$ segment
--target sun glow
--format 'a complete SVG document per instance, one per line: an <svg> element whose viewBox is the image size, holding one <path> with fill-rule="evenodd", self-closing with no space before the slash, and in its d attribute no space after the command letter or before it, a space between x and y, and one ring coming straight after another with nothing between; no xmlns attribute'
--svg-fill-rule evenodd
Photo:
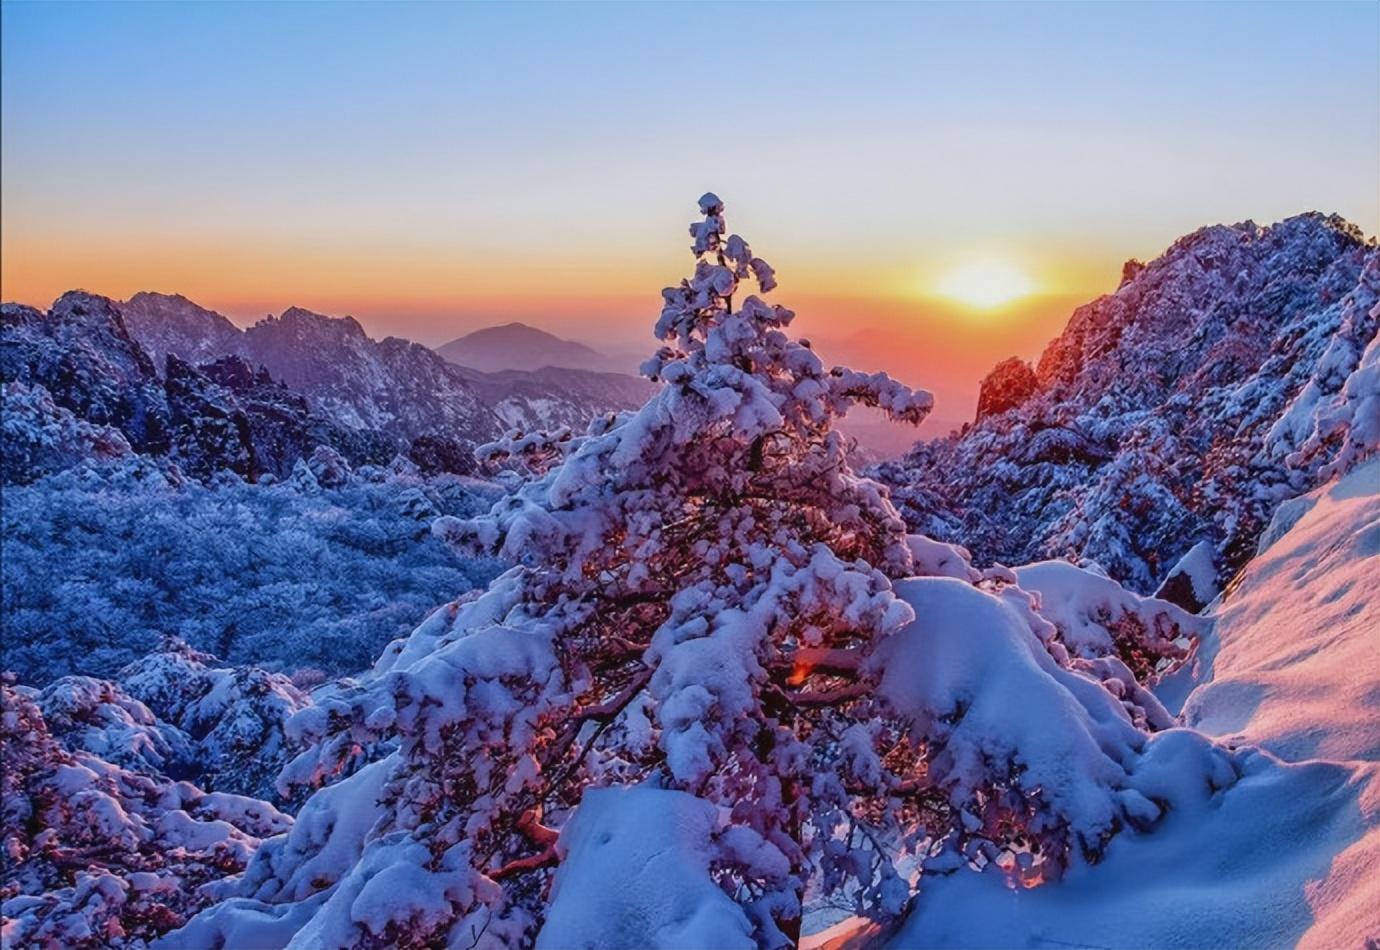
<svg viewBox="0 0 1380 950"><path fill-rule="evenodd" d="M969 260L958 264L941 277L937 285L939 294L975 308L990 309L1004 305L1026 296L1035 290L1035 283L1021 268L1007 260L989 257Z"/></svg>

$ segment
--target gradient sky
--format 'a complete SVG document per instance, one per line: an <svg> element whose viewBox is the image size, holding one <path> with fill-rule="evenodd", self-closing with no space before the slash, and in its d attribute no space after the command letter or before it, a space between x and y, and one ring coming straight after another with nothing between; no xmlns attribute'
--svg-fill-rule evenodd
<svg viewBox="0 0 1380 950"><path fill-rule="evenodd" d="M3 17L3 202L0 273L4 298L42 304L74 285L121 298L141 289L180 292L243 322L290 305L355 315L376 335L394 333L434 345L476 327L517 318L613 349L645 341L663 287L689 269L686 228L699 193L712 188L728 202L729 221L780 273L779 300L795 307L807 332L847 355L938 391L942 419L966 415L980 374L1005 355L1035 356L1077 303L1115 287L1124 258L1156 256L1176 237L1204 224L1252 219L1263 224L1304 210L1338 211L1374 235L1380 215L1380 5L1373 3L759 5L5 3ZM1028 271L1040 293L998 312L979 312L934 297L943 274L974 255L1002 256Z"/></svg>

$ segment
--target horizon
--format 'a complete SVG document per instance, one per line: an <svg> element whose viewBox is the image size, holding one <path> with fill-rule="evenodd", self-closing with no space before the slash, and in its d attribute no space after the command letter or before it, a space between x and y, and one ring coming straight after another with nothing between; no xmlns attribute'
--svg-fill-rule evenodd
<svg viewBox="0 0 1380 950"><path fill-rule="evenodd" d="M1103 289L1082 294L1028 293L1016 301L976 314L959 302L931 297L920 307L901 299L864 301L859 298L773 294L773 301L798 309L796 329L814 327L866 302L875 322L843 332L804 333L827 361L844 363L865 371L886 371L906 384L929 389L937 399L934 413L914 431L922 439L938 437L974 419L980 383L997 364L1013 356L1035 365L1045 350L1060 335L1077 308L1116 290L1121 278L1120 264ZM514 325L528 327L594 349L599 355L629 361L623 372L636 376L639 362L658 345L648 324L639 343L636 332L604 339L561 330L560 322L544 319L542 314L521 311L503 316L474 315L446 324L422 340L388 330L386 318L367 312L334 312L292 302L252 312L221 308L179 290L141 289L120 297L85 287L68 287L124 302L140 293L183 298L228 319L242 330L297 308L335 319L352 318L376 341L395 335L437 350L472 333ZM970 355L996 354L973 375ZM1156 253L1125 258L1151 263L1169 249L1172 240ZM47 310L60 294L47 301L7 300ZM943 328L948 334L937 342L924 331ZM1303 212L1258 226L1271 227L1291 218L1318 212ZM881 421L864 412L861 423L873 426ZM1204 224L1197 230L1246 222ZM1361 228L1366 239L1375 243L1377 236ZM883 423L899 432L907 427L892 423ZM911 321L910 334L896 330ZM1004 331L1001 336L990 335L994 329Z"/></svg>

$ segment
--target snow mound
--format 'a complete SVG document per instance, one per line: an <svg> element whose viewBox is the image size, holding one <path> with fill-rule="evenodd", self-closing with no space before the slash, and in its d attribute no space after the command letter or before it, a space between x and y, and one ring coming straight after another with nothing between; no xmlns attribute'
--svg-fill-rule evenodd
<svg viewBox="0 0 1380 950"><path fill-rule="evenodd" d="M1318 940L1310 930L1315 881L1327 873L1331 859L1357 837L1361 823L1356 787L1347 768L1329 763L1284 764L1265 753L1248 751L1238 758L1244 775L1235 785L1215 795L1184 800L1148 835L1122 834L1112 841L1100 865L1073 867L1058 884L1030 889L1015 888L999 874L961 874L925 881L914 912L889 946L902 950L937 947L1257 948L1362 946L1365 925Z"/></svg>
<svg viewBox="0 0 1380 950"><path fill-rule="evenodd" d="M680 948L685 947L754 948L753 928L742 908L726 894L710 874L712 865L745 856L761 872L783 876L790 872L787 858L748 828L726 826L721 812L709 802L683 792L642 787L587 790L575 816L562 831L559 846L566 856L554 880L548 917L537 941L538 948Z"/></svg>
<svg viewBox="0 0 1380 950"><path fill-rule="evenodd" d="M1064 864L1063 841L1079 845L1067 858L1096 860L1107 840L1125 824L1147 827L1183 794L1165 774L1179 768L1183 780L1205 788L1229 785L1235 777L1219 750L1168 745L1155 754L1141 726L1147 717L1087 673L1061 665L1052 649L1053 627L1031 612L1031 597L1016 587L995 595L953 578L916 578L896 582L895 592L915 610L916 620L883 643L873 660L882 673L878 694L929 743L927 777L946 793L967 834L956 843L969 863L1019 867L1027 878L1057 876Z"/></svg>

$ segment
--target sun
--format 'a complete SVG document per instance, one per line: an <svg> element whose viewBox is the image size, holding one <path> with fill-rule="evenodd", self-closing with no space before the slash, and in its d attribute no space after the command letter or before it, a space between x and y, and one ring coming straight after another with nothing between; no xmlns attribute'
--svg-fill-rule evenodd
<svg viewBox="0 0 1380 950"><path fill-rule="evenodd" d="M994 257L985 257L965 261L957 265L940 278L936 289L941 295L978 309L992 309L1012 302L1028 295L1035 290L1034 281L1018 266L1007 260Z"/></svg>

